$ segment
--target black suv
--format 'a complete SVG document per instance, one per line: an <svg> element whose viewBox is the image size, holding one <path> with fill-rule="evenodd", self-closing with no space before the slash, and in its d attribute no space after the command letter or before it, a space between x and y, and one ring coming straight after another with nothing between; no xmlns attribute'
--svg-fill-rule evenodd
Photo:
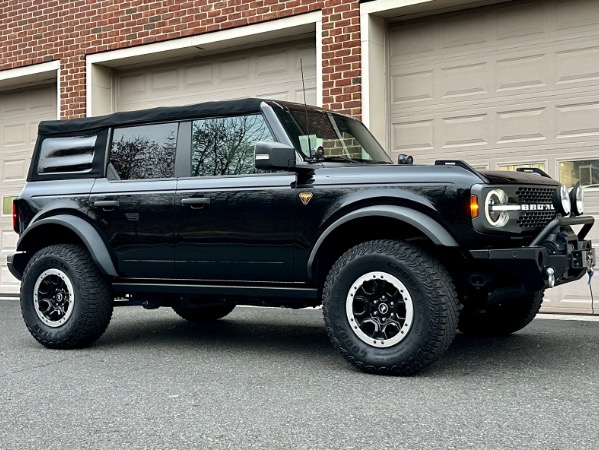
<svg viewBox="0 0 599 450"><path fill-rule="evenodd" d="M223 318L238 304L299 308L322 305L326 329L334 345L350 363L364 371L391 374L410 374L430 364L448 348L458 327L463 333L509 334L527 325L539 310L545 288L577 280L596 264L591 241L584 240L594 220L584 216L580 185L569 191L537 169L533 173L477 171L462 161L438 161L432 166L413 165L405 154L396 165L359 120L305 105L257 99L247 99L113 114L100 117L41 123L27 183L13 205L14 230L20 234L16 253L8 258L10 271L21 280L21 310L30 333L43 345L53 348L84 347L99 338L107 327L115 305L168 306L186 320L201 322ZM577 235L569 226L583 225Z"/></svg>

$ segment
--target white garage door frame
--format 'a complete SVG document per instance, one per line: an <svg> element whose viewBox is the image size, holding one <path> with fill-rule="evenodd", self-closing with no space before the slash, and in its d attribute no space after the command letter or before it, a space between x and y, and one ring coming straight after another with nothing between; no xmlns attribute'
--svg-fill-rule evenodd
<svg viewBox="0 0 599 450"><path fill-rule="evenodd" d="M499 3L509 0L375 0L360 4L361 55L362 77L362 119L377 139L387 148L389 143L389 127L387 115L388 110L387 65L387 19L394 18L409 18L431 14Z"/></svg>
<svg viewBox="0 0 599 450"><path fill-rule="evenodd" d="M5 94L12 99L5 105L11 113L16 115L8 116L8 121L1 124L3 128L0 132L3 141L9 142L6 134L8 129L17 130L12 132L11 142L0 147L2 164L0 171L2 175L2 181L0 185L1 199L4 207L4 201L18 193L19 185L24 184L27 171L29 165L25 156L22 151L28 149L33 150L31 143L35 138L37 130L31 126L40 119L56 119L60 117L60 60L8 70L0 71L0 99L6 100ZM6 267L6 255L14 251L18 236L11 230L9 214L4 214L4 209L1 216L0 239L0 249L2 260L0 264L0 295L12 295L18 292L19 286L18 281L11 276ZM33 109L28 109L31 104L27 101L20 102L33 89L32 94L35 98ZM49 108L40 109L43 101L52 101L46 105L56 104L54 112ZM55 89L56 98L52 100L52 94L48 89ZM40 88L45 94L40 96ZM25 122L17 123L22 118ZM18 127L25 124L24 129ZM24 118L31 114L30 119Z"/></svg>
<svg viewBox="0 0 599 450"><path fill-rule="evenodd" d="M132 47L86 56L86 108L87 116L95 116L115 112L114 93L115 89L113 68L153 62L163 62L168 59L186 57L196 57L220 51L232 50L249 46L256 46L268 41L273 41L300 36L308 33L316 35L316 62L317 104L322 107L322 11L314 12L246 26L178 39Z"/></svg>
<svg viewBox="0 0 599 450"><path fill-rule="evenodd" d="M57 104L56 119L60 118L60 60L54 61L18 68L0 71L0 91L4 91L17 89L23 86L30 86L55 82L57 97L56 106Z"/></svg>

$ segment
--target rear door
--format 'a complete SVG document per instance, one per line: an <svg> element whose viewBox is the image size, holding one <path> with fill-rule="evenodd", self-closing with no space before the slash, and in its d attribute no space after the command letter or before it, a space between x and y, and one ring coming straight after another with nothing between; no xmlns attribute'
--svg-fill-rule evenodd
<svg viewBox="0 0 599 450"><path fill-rule="evenodd" d="M119 274L125 277L144 278L174 278L174 199L176 183L174 168L179 123L165 123L114 129L110 146L108 170L106 178L97 180L92 190L90 202L97 226L103 231L117 260Z"/></svg>

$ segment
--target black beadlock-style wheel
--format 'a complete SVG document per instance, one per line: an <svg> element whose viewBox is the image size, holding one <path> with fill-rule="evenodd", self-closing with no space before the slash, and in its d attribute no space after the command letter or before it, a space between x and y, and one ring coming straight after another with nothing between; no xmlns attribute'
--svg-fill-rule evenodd
<svg viewBox="0 0 599 450"><path fill-rule="evenodd" d="M21 287L20 301L22 314L27 327L34 338L46 347L64 349L84 347L92 343L102 335L110 321L113 308L113 301L109 285L102 275L85 248L72 244L60 244L46 247L40 250L31 258L24 271Z"/></svg>
<svg viewBox="0 0 599 450"><path fill-rule="evenodd" d="M510 299L509 303L504 303L496 305L490 306L483 310L473 310L467 307L463 309L459 317L458 328L461 332L476 336L506 336L515 332L527 326L535 317L539 311L542 304L544 293L544 289L515 299Z"/></svg>
<svg viewBox="0 0 599 450"><path fill-rule="evenodd" d="M226 303L226 304L214 306L207 306L189 307L173 306L173 310L182 318L192 322L206 322L215 321L224 317L233 311L236 305L234 304Z"/></svg>
<svg viewBox="0 0 599 450"><path fill-rule="evenodd" d="M457 327L458 307L457 295L451 279L447 271L438 260L423 250L406 242L386 240L379 240L359 244L343 254L333 266L326 280L323 293L323 311L327 332L333 344L351 364L365 372L399 375L409 375L429 365L442 355L452 342Z"/></svg>

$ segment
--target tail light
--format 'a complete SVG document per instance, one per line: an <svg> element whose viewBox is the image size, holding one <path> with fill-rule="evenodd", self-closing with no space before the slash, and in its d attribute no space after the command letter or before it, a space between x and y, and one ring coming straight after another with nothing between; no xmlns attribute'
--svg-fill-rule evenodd
<svg viewBox="0 0 599 450"><path fill-rule="evenodd" d="M17 205L15 200L13 200L12 205L12 220L13 230L17 233L21 232L20 231L19 226L18 214L18 210Z"/></svg>

